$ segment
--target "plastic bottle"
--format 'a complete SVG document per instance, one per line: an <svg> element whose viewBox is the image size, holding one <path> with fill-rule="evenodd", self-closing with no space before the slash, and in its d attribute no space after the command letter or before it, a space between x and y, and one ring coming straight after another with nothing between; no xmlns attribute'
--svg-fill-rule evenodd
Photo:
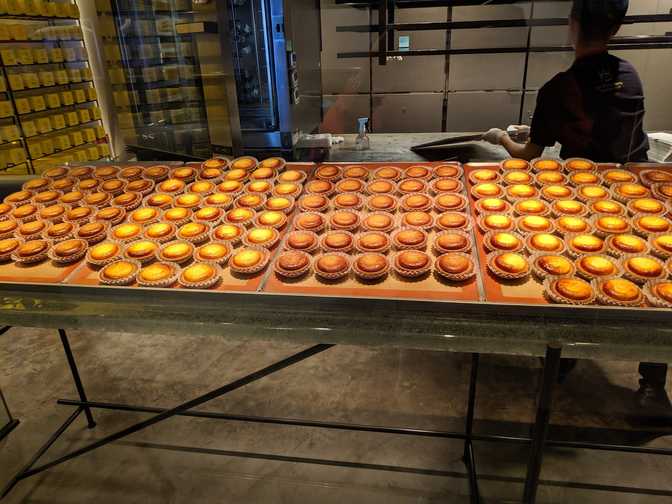
<svg viewBox="0 0 672 504"><path fill-rule="evenodd" d="M368 118L364 117L362 118L358 118L358 135L356 139L356 150L366 150L370 149L370 141L367 130Z"/></svg>

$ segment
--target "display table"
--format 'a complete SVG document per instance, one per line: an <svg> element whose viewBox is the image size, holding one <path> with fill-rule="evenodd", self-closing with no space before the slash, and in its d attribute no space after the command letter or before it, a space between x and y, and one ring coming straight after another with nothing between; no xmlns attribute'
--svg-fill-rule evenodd
<svg viewBox="0 0 672 504"><path fill-rule="evenodd" d="M97 222L97 212L111 205L121 207L127 198L110 183L110 197L92 209L91 217L79 222L69 240L84 240L89 251L104 240L120 244L119 253L105 264L92 264L87 254L68 264L59 264L56 249L61 240L49 241L49 259L21 265L21 254L0 266L0 321L6 325L58 328L80 399L58 401L76 407L74 413L5 489L7 494L18 481L176 415L192 415L223 419L463 439L473 502L478 502L476 471L471 444L473 440L531 443L524 501L534 503L548 427L553 385L556 381L560 356L593 359L618 359L638 361L672 361L672 310L651 305L643 298L637 307L598 305L573 306L550 303L541 282L529 275L512 283L491 275L480 220L472 172L501 169L496 163L455 166L455 176L433 177L441 162L414 165L428 171L423 183L430 206L420 211L437 223L445 211L434 199L445 193L429 190L439 178L458 180L454 193L463 204L456 211L468 217L472 225L460 230L473 244L463 254L475 268L467 279L453 282L438 271L440 254L433 245L441 231L433 226L413 227L404 219L413 211L397 180L414 164L395 162L391 176L400 208L394 215L394 227L382 231L391 237L404 228L422 229L426 241L421 248L430 268L410 278L399 272L400 245L385 257L391 273L375 281L364 281L352 272L339 280L320 279L318 258L336 253L353 263L359 256L348 247L345 253L327 249L310 254L311 267L305 275L290 279L278 272L279 258L288 247L286 239L306 212L323 215L329 231L318 229L321 243L330 232L355 237L350 231L367 231L364 218L376 212L369 207L371 190L333 192L340 180L357 177L329 176L311 164L275 164L244 158L221 166L221 173L212 179L218 189L198 186L204 193L181 200L204 175L205 165L166 166L161 178L157 166L119 167L98 181L113 180L127 168L135 177L123 180L124 187L136 180L151 180L152 186L135 206L125 208L125 219L106 226L105 235L93 240L79 234L85 223ZM473 354L465 432L460 433L215 414L194 411L200 405L338 344L365 345L464 352ZM81 327L152 334L197 334L239 339L284 340L312 345L302 352L171 409L88 401L65 333L66 329ZM533 436L526 438L475 435L472 430L479 353L546 356ZM130 246L149 239L145 231L158 220L152 219L137 226L143 235L130 239L115 231L141 217L138 209L151 209L153 194L169 194L172 187L178 188L157 215L165 217L168 209L190 207L190 222L198 223L209 218L209 213L196 214L197 209L220 208L216 221L207 224L204 237L187 235L186 220L175 226L172 237L195 245L187 262L172 263L162 255L168 242L158 242L150 260L138 263L128 256ZM89 426L94 427L93 408L151 412L157 415L40 466L37 461L80 414L85 413ZM222 242L229 248L228 262L220 261L216 282L206 288L188 288L185 273L206 244ZM273 211L282 202L277 186L288 182L277 178L288 171L298 175L298 192L288 199L287 220L275 229L266 248L255 241L261 213ZM259 201L250 201L251 214L240 227L241 237L229 242L216 233L220 226L234 225L232 210L246 208L241 197L256 194L251 183L270 181ZM98 168L68 181L73 173L55 173L46 183L64 186L57 198L98 201L91 193L105 193L97 188L72 196L87 177L96 175ZM262 269L238 274L231 266L253 250L261 250L267 257ZM102 285L113 278L105 273L110 265L126 262L135 267L121 286ZM165 264L173 281L141 287L152 264ZM238 169L243 171L243 180L226 205L209 206L211 194L225 194ZM663 450L553 441L553 445L666 454ZM310 185L314 181L330 182L323 194L330 204L312 211L305 196L318 194ZM7 220L15 219L14 212L47 191L14 196ZM357 225L348 229L335 227L334 215L341 211L357 213ZM332 207L339 193L360 194L352 209ZM386 163L347 165L364 171L363 181L375 181L374 173ZM618 167L602 165L590 173ZM272 178L255 171L269 168ZM87 205L76 203L67 211ZM32 222L16 219L19 226ZM31 230L20 226L17 234ZM641 165L635 172L652 168Z"/></svg>

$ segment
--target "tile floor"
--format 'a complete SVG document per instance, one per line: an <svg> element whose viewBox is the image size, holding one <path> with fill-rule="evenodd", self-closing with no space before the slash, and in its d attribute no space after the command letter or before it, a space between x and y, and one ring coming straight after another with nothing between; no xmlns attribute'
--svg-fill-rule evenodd
<svg viewBox="0 0 672 504"><path fill-rule="evenodd" d="M468 489L458 441L181 417L170 420L21 482L2 503L171 503L194 502L241 503L468 503ZM470 355L408 350L336 347L200 407L204 410L446 430L462 429ZM169 407L301 350L299 346L269 342L229 342L222 338L144 336L131 334L70 331L70 339L90 399ZM55 405L55 398L76 397L56 331L14 328L0 338L0 385L20 425L0 445L0 482L2 486L70 413L69 407ZM562 449L547 450L538 503L662 504L672 502L672 458ZM554 436L587 436L604 442L628 442L672 448L672 424L652 430L630 422L632 394L637 385L636 363L582 361L555 396ZM528 433L541 366L538 358L482 356L478 383L476 432ZM523 445L476 443L476 456L482 494L486 503L519 502L528 452ZM88 430L79 418L46 456L46 460L146 417L141 414L96 410L97 428ZM350 461L428 469L441 472L433 475L362 469L243 456L240 452ZM187 445L207 449L209 453L184 450Z"/></svg>

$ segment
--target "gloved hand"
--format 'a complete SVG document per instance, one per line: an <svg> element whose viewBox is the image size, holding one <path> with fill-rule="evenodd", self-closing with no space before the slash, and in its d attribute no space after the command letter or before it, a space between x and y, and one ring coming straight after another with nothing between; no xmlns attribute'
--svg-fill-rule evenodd
<svg viewBox="0 0 672 504"><path fill-rule="evenodd" d="M494 145L500 145L502 138L508 133L502 129L496 128L492 128L482 136L482 140L490 143Z"/></svg>
<svg viewBox="0 0 672 504"><path fill-rule="evenodd" d="M520 143L524 143L528 140L530 133L530 127L526 125L509 125L506 131L509 136L513 140Z"/></svg>

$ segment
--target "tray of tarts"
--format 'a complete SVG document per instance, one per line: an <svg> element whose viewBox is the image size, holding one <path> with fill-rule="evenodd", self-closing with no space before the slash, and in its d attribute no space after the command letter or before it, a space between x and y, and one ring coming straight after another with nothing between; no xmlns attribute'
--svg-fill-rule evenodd
<svg viewBox="0 0 672 504"><path fill-rule="evenodd" d="M471 232L473 222L467 210L468 200L464 186L463 171L459 163L380 163L319 165L306 182L306 194L297 200L298 212L294 218L291 229L282 242L282 250L273 260L273 273L268 277L263 290L267 292L309 294L331 296L378 297L400 299L426 299L472 301L480 301L477 278L478 266L473 254L474 242Z"/></svg>
<svg viewBox="0 0 672 504"><path fill-rule="evenodd" d="M368 163L294 164L275 157L263 160L247 156L235 159L214 158L201 163L147 163L53 168L26 183L0 203L0 282L57 283L127 287L257 291L316 295L541 304L672 307L672 166L647 164L605 165L582 159L506 160L500 163Z"/></svg>

